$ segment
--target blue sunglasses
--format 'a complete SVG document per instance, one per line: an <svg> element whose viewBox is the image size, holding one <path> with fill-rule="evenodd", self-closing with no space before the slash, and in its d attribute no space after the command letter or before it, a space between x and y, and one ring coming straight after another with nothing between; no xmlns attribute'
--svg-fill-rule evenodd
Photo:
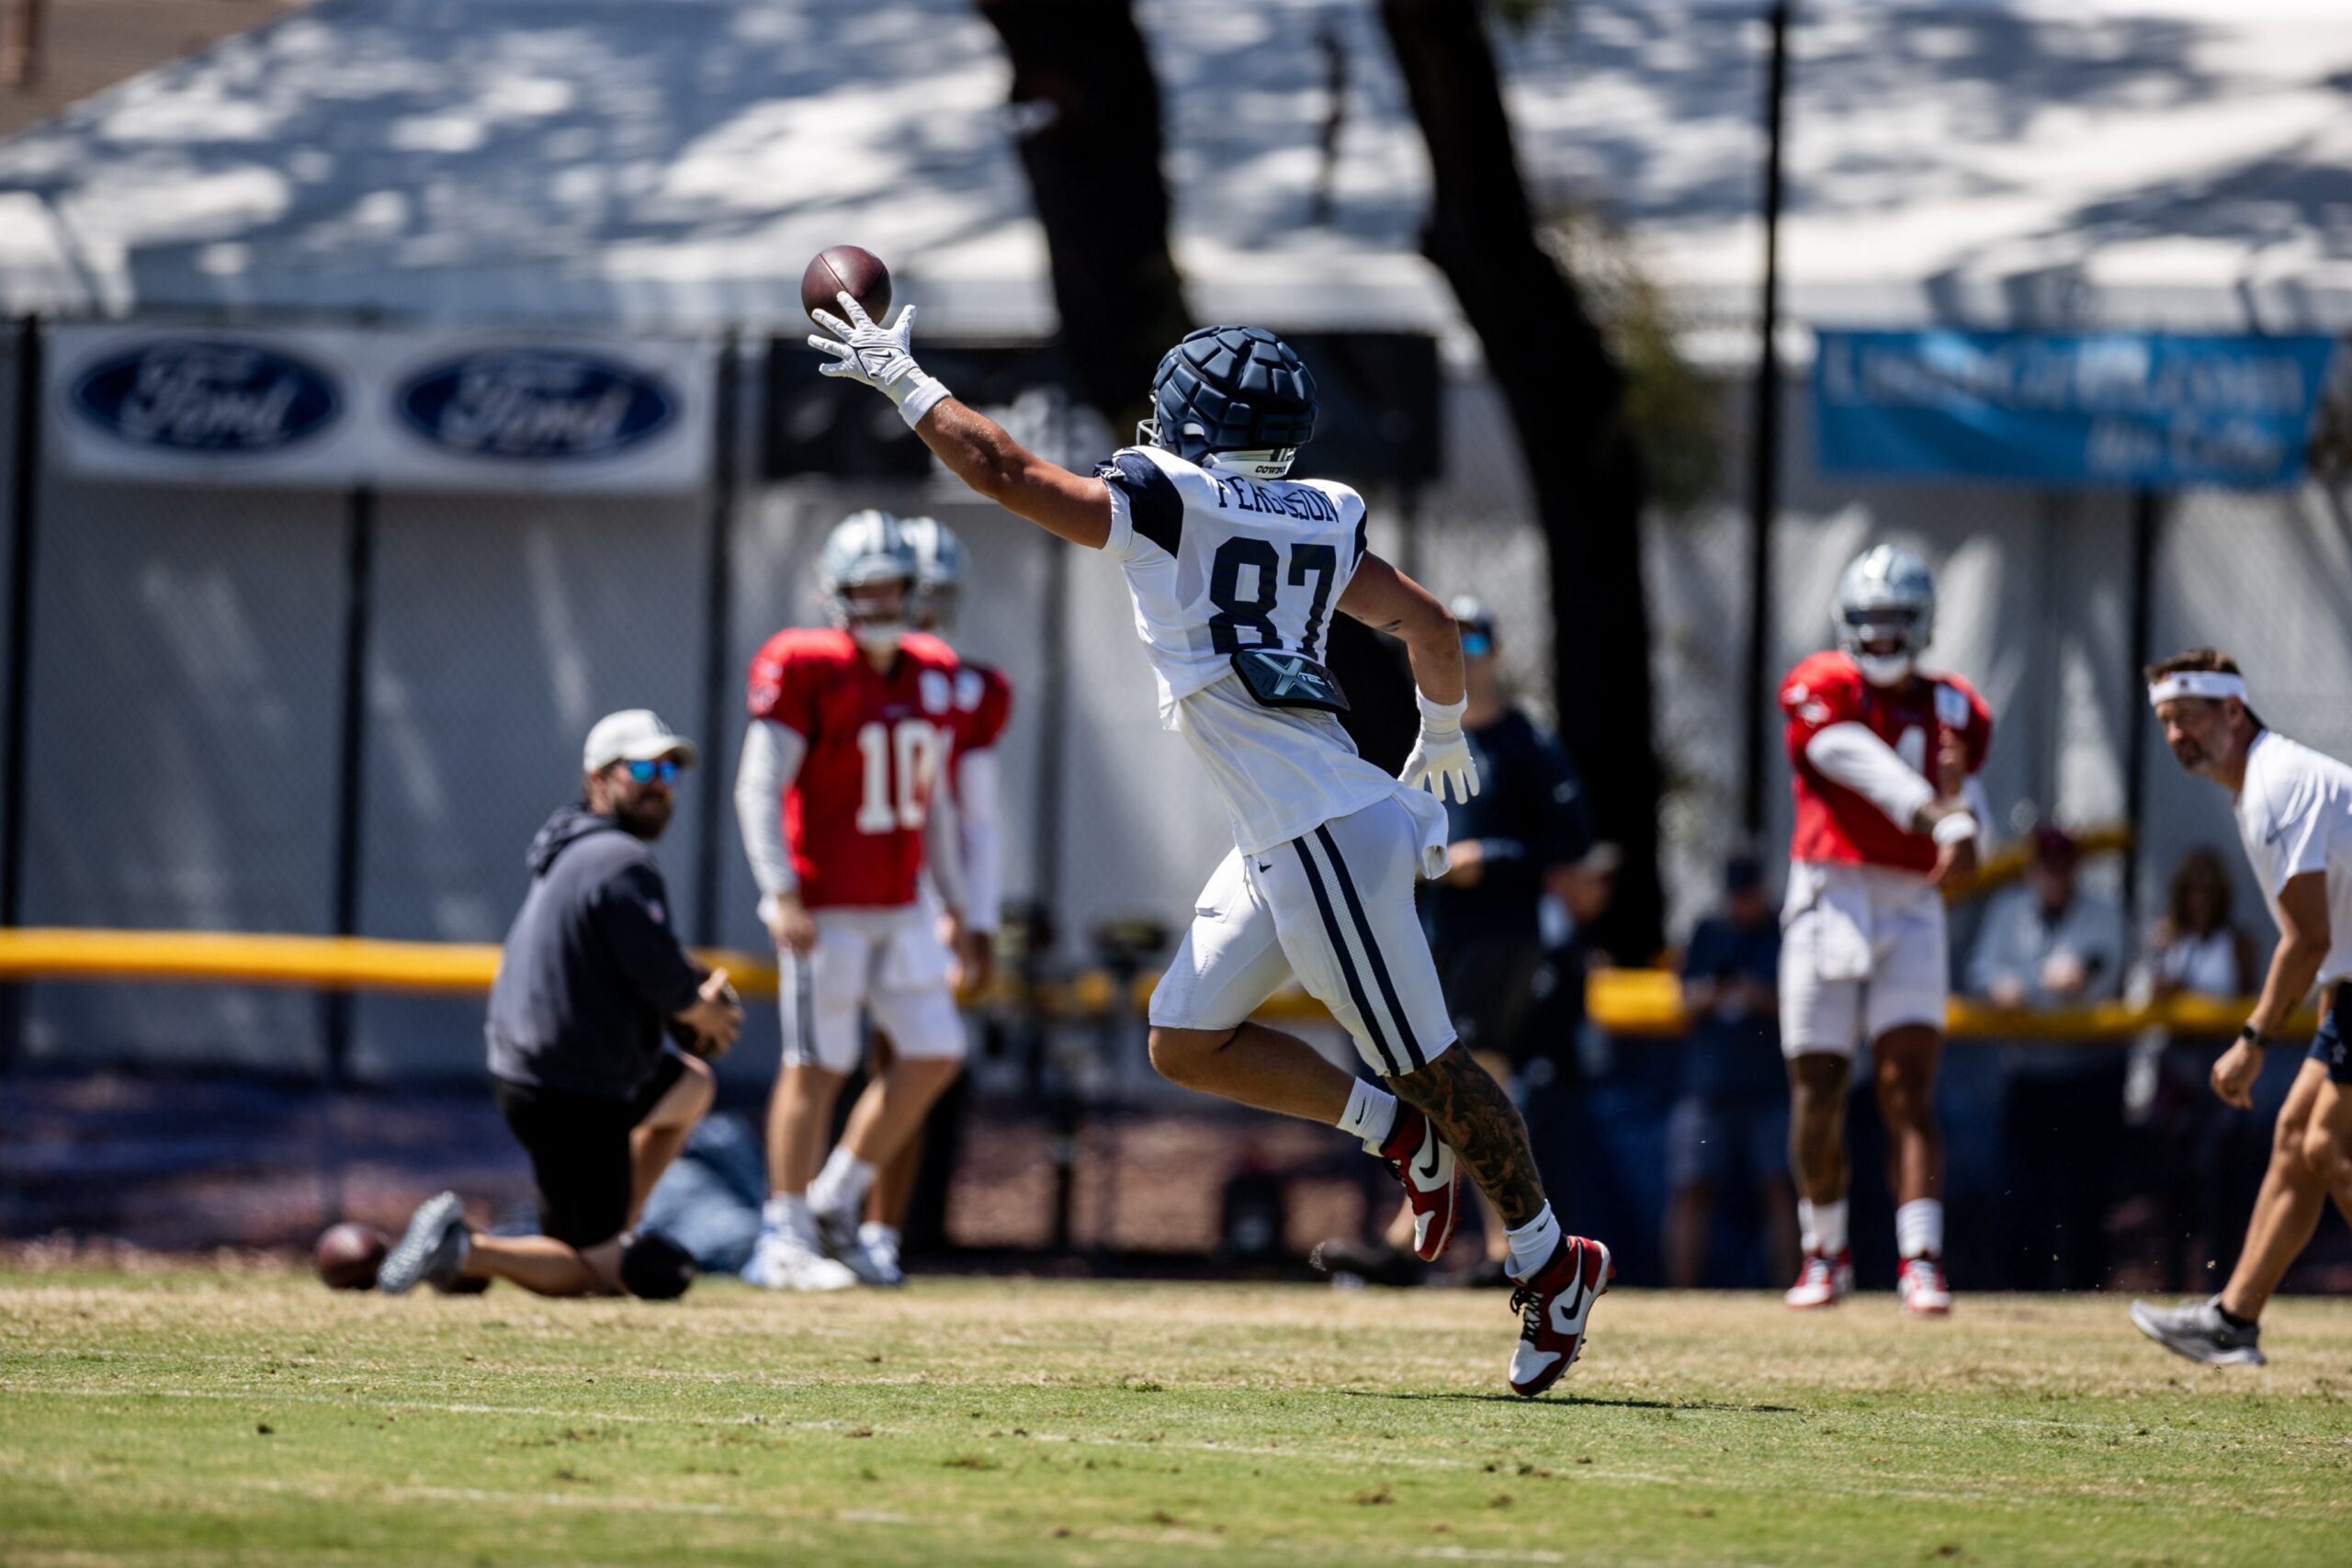
<svg viewBox="0 0 2352 1568"><path fill-rule="evenodd" d="M632 782L642 784L658 781L666 784L674 784L682 772L680 763L673 757L649 761L636 760L626 761L623 765Z"/></svg>

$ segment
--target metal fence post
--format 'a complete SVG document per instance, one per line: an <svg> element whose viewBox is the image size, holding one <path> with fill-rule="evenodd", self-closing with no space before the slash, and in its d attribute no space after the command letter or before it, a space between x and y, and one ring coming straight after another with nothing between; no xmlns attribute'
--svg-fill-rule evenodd
<svg viewBox="0 0 2352 1568"><path fill-rule="evenodd" d="M377 493L371 485L360 485L350 491L345 578L345 603L338 740L339 760L332 917L334 935L348 937L357 934L362 867L365 745ZM322 999L324 1108L320 1155L322 1205L328 1220L343 1213L342 1167L339 1130L340 1098L346 1081L356 998L350 989L328 990Z"/></svg>
<svg viewBox="0 0 2352 1568"><path fill-rule="evenodd" d="M2144 837L2147 740L2152 714L2139 689L2139 672L2153 661L2153 604L2154 561L2163 507L2156 492L2142 489L2132 494L2132 591L2130 619L2132 664L2131 711L2125 763L2126 814L2132 839L2124 857L2122 897L2129 932L2143 931L2138 902Z"/></svg>
<svg viewBox="0 0 2352 1568"><path fill-rule="evenodd" d="M1751 528L1748 586L1750 621L1744 683L1743 825L1751 838L1759 835L1764 826L1769 661L1771 527L1777 505L1780 427L1780 368L1776 342L1779 321L1777 240L1782 193L1782 131L1787 76L1787 42L1792 0L1774 0L1768 16L1770 39L1765 106L1768 137L1762 206L1765 247L1758 366L1753 416L1749 504Z"/></svg>
<svg viewBox="0 0 2352 1568"><path fill-rule="evenodd" d="M697 851L697 881L694 924L696 940L704 945L718 944L720 920L718 904L727 795L719 761L725 754L722 736L729 705L732 582L731 536L738 498L741 400L741 344L739 331L729 328L721 345L714 375L712 480L708 520L704 681L700 742L705 761L700 788L702 828Z"/></svg>
<svg viewBox="0 0 2352 1568"><path fill-rule="evenodd" d="M17 401L9 512L11 575L5 704L5 778L0 778L0 927L21 925L26 830L27 742L29 717L33 581L42 420L43 341L38 319L28 314L18 322ZM21 1054L24 1021L24 987L16 984L0 986L0 1074L11 1069Z"/></svg>

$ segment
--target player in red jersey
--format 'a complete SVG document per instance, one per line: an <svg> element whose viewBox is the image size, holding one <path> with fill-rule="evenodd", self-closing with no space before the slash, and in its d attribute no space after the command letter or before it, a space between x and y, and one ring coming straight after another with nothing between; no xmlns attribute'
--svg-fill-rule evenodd
<svg viewBox="0 0 2352 1568"><path fill-rule="evenodd" d="M898 1153L960 1069L966 1038L948 987L948 964L919 891L927 863L951 911L964 902L952 809L936 787L954 742L957 661L944 643L910 630L918 566L898 520L872 510L847 518L828 537L819 571L835 626L779 631L752 663L748 725L735 804L762 898L761 916L779 952L784 1061L768 1118L772 1195L746 1279L775 1288L822 1290L897 1280L860 1243L858 1217L877 1168ZM861 1058L860 1010L869 1010L897 1047L890 1068L871 1077L837 1145L819 1167L839 1089Z"/></svg>
<svg viewBox="0 0 2352 1568"><path fill-rule="evenodd" d="M1931 1100L1950 990L1942 882L1973 871L1982 805L1971 803L1972 782L1989 749L1992 717L1981 696L1960 676L1919 672L1916 660L1932 637L1935 588L1927 568L1907 550L1878 545L1853 561L1840 579L1835 621L1838 649L1811 655L1791 671L1780 691L1794 776L1795 810L1780 976L1782 1042L1792 1089L1792 1166L1806 1257L1786 1303L1800 1309L1833 1305L1852 1292L1843 1107L1857 1040L1871 1041L1877 1097L1889 1138L1888 1179L1896 1197L1900 1302L1906 1314L1940 1315L1951 1308L1942 1266L1941 1145Z"/></svg>
<svg viewBox="0 0 2352 1568"><path fill-rule="evenodd" d="M952 957L951 983L958 997L974 998L986 990L993 972L995 942L1001 920L1002 876L1000 776L996 746L1011 717L1012 688L1001 671L959 655L954 706L955 737L944 782L954 800L964 877L964 907L960 917L944 913L933 923ZM954 532L932 517L902 519L902 528L916 555L918 576L914 625L923 632L944 636L952 625L965 573L965 552ZM924 1140L911 1137L898 1156L882 1169L870 1190L859 1239L876 1266L898 1272L901 1232L924 1151ZM892 1059L888 1035L876 1033L875 1057L877 1067ZM950 1106L939 1114L953 1119Z"/></svg>

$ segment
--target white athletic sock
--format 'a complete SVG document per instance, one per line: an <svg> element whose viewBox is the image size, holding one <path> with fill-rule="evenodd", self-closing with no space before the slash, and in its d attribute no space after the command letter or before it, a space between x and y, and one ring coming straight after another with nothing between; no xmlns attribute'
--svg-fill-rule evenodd
<svg viewBox="0 0 2352 1568"><path fill-rule="evenodd" d="M1339 1129L1358 1137L1368 1151L1377 1153L1393 1132L1398 1100L1393 1094L1361 1077L1355 1079L1345 1110L1337 1124Z"/></svg>
<svg viewBox="0 0 2352 1568"><path fill-rule="evenodd" d="M852 1211L861 1204L876 1175L876 1167L851 1155L844 1147L836 1146L808 1190L808 1200L812 1210L831 1213Z"/></svg>
<svg viewBox="0 0 2352 1568"><path fill-rule="evenodd" d="M774 1194L763 1206L763 1231L789 1232L812 1242L816 1234L812 1212L807 1195Z"/></svg>
<svg viewBox="0 0 2352 1568"><path fill-rule="evenodd" d="M1944 1222L1943 1206L1939 1199L1922 1199L1902 1204L1897 1208L1894 1217L1899 1256L1905 1259L1927 1256L1940 1258L1944 1243Z"/></svg>
<svg viewBox="0 0 2352 1568"><path fill-rule="evenodd" d="M1809 1254L1819 1253L1833 1257L1848 1249L1848 1200L1818 1203L1800 1198L1798 1205L1803 1248Z"/></svg>
<svg viewBox="0 0 2352 1568"><path fill-rule="evenodd" d="M876 1221L863 1222L859 1228L860 1241L869 1246L883 1244L895 1253L900 1243L900 1233L897 1227Z"/></svg>
<svg viewBox="0 0 2352 1568"><path fill-rule="evenodd" d="M1521 1227L1505 1232L1509 1247L1508 1271L1513 1278L1523 1281L1532 1277L1546 1264L1561 1243L1563 1234L1548 1201L1536 1217Z"/></svg>

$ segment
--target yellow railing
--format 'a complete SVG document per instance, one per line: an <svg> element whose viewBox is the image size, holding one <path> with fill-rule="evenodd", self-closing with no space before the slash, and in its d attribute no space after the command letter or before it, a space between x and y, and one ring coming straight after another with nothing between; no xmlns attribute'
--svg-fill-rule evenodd
<svg viewBox="0 0 2352 1568"><path fill-rule="evenodd" d="M461 995L484 994L495 976L500 951L496 945L244 933L26 928L0 931L0 979L186 982ZM2206 1036L2233 1034L2251 1006L2250 1001L2182 998L2143 1008L2118 1002L2072 1009L2013 1013L1962 999L1952 1002L1948 1030L1954 1038L2122 1040L2154 1025ZM1615 1035L1663 1037L1680 1034L1685 1027L1679 981L1665 970L1598 971L1588 981L1588 1003L1594 1022ZM1107 972L1091 969L1040 988L1026 1000L1057 1015L1099 1016L1120 1006L1119 982ZM776 970L770 957L738 951L710 950L697 953L706 964L723 965L746 998L765 999L775 996ZM1318 1003L1293 988L1271 999L1262 1015L1277 1020L1318 1020L1327 1016ZM1124 1004L1139 1014L1157 976L1147 973L1133 983ZM991 1000L1018 1004L1023 994L1004 979ZM2306 1032L2313 1023L2307 1015L2293 1027Z"/></svg>

